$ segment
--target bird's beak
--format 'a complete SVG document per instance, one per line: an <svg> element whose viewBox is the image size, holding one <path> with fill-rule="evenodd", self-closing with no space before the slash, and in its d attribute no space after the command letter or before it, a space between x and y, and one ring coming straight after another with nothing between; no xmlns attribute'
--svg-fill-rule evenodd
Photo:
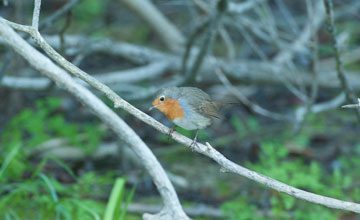
<svg viewBox="0 0 360 220"><path fill-rule="evenodd" d="M156 105L152 106L151 106L148 111L150 111L158 106Z"/></svg>

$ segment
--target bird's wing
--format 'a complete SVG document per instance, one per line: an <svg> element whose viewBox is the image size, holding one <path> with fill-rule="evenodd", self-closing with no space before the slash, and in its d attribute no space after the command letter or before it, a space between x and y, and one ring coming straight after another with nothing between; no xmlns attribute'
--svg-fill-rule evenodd
<svg viewBox="0 0 360 220"><path fill-rule="evenodd" d="M219 119L223 119L224 117L219 113L219 109L217 105L212 102L204 102L200 103L196 110L199 113L203 115L204 115L217 118Z"/></svg>
<svg viewBox="0 0 360 220"><path fill-rule="evenodd" d="M182 96L187 100L188 104L192 107L194 111L205 116L213 117L221 119L223 118L223 116L219 114L219 106L211 100L210 96L206 93L204 92L200 89L193 87L182 87Z"/></svg>

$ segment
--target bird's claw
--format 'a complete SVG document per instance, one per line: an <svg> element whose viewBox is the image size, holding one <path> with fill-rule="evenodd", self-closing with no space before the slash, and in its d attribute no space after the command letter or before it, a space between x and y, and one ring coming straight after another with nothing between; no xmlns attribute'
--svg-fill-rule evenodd
<svg viewBox="0 0 360 220"><path fill-rule="evenodd" d="M199 146L196 140L193 140L189 147L191 147L189 148L193 151L191 152L194 152L196 147L200 147Z"/></svg>
<svg viewBox="0 0 360 220"><path fill-rule="evenodd" d="M174 127L170 128L170 130L168 134L168 139L170 139L171 138L173 133L176 129L177 128Z"/></svg>

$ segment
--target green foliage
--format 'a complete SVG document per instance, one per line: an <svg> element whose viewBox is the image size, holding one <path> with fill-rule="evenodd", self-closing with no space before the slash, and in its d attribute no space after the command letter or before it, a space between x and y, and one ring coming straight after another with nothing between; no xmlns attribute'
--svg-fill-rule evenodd
<svg viewBox="0 0 360 220"><path fill-rule="evenodd" d="M233 115L230 120L231 124L233 125L236 130L239 137L243 136L247 132L245 127L242 121L241 121L239 116Z"/></svg>
<svg viewBox="0 0 360 220"><path fill-rule="evenodd" d="M130 202L131 201L135 191L135 187L132 189L125 202L124 207L122 207L123 199L124 201L125 186L126 180L122 178L117 178L114 185L107 205L106 208L104 216L104 220L122 220L125 218L127 207Z"/></svg>
<svg viewBox="0 0 360 220"><path fill-rule="evenodd" d="M83 0L73 8L73 13L77 21L80 22L84 21L85 22L91 22L93 21L102 15L105 11L105 6L107 2L106 1L90 0Z"/></svg>
<svg viewBox="0 0 360 220"><path fill-rule="evenodd" d="M254 117L248 117L246 121L245 120L241 120L239 116L235 115L233 115L230 119L230 123L232 124L236 131L239 137L240 138L245 137L250 134L248 133L258 132L260 129L259 121Z"/></svg>
<svg viewBox="0 0 360 220"><path fill-rule="evenodd" d="M257 215L258 210L256 206L251 204L247 202L247 200L243 198L239 198L231 202L224 203L223 207L222 205L222 210L223 210L228 220L265 220L266 218Z"/></svg>
<svg viewBox="0 0 360 220"><path fill-rule="evenodd" d="M336 167L329 175L318 161L311 161L309 164L300 159L289 158L288 151L281 143L275 142L264 142L261 145L262 154L261 152L259 159L256 163L248 163L247 167L260 173L286 183L297 188L323 195L345 200L352 200L347 196L351 196L356 202L360 199L358 194L360 190L352 189L352 193L343 190L350 188L355 176L360 177L359 170L352 171L355 166L360 164L356 159L348 159L342 158L340 163L343 165L343 171ZM337 219L337 211L321 206L312 204L295 198L285 194L274 192L269 199L270 208L269 210L273 219L302 219L306 220L317 219ZM256 202L260 198L241 198L224 203L222 207L227 216L231 219L263 219L260 217L256 217L260 210L251 202Z"/></svg>
<svg viewBox="0 0 360 220"><path fill-rule="evenodd" d="M12 210L21 219L95 219L99 219L104 209L104 204L98 201L81 198L78 193L79 192L73 190L71 184L70 186L66 186L57 181L56 179L49 177L42 173L40 173L37 178L32 179L19 183L8 185L9 192L2 197L0 201L0 216L7 214L9 214L7 210Z"/></svg>
<svg viewBox="0 0 360 220"><path fill-rule="evenodd" d="M45 99L36 101L34 109L25 109L9 121L4 128L2 135L2 145L0 149L0 219L68 219L101 220L104 213L105 204L92 198L103 196L106 189L113 183L115 175L111 172L100 175L90 171L80 177L76 176L68 165L56 158L50 157L45 158L36 165L28 156L33 149L49 139L58 138L66 138L71 145L81 147L84 151L89 153L96 149L104 133L96 125L88 123L71 123L61 113L61 99L50 97ZM62 170L73 178L74 183L65 184L56 179L53 175L44 173L44 168L49 162L56 163ZM125 206L120 215L124 219L127 205L131 200L134 190L132 190L126 200ZM123 194L126 188L121 188Z"/></svg>
<svg viewBox="0 0 360 220"><path fill-rule="evenodd" d="M104 210L108 210L103 202L86 198L90 197L103 195L103 191L96 193L96 189L105 184L109 184L113 182L111 176L99 176L92 172L90 172L79 178L77 183L64 185L55 179L42 173L35 177L20 183L9 184L5 187L1 188L0 193L5 195L0 198L0 218L6 216L15 215L22 219L90 219L101 219L104 214ZM124 202L123 197L119 196L119 202L114 207L117 218L110 219L125 219L127 205L131 202L135 188L133 188L129 193ZM114 184L114 187L124 195L125 191L125 185ZM119 178L115 181L125 182L124 178ZM119 209L122 202L125 204L121 210ZM114 188L111 195L114 196Z"/></svg>
<svg viewBox="0 0 360 220"><path fill-rule="evenodd" d="M88 123L82 123L80 124L68 122L60 112L61 99L53 97L48 97L47 99L36 101L36 107L34 110L30 109L26 109L10 120L10 121L5 127L2 137L5 151L6 152L12 149L14 145L19 144L24 145L24 149L29 150L34 147L37 146L45 141L55 137L60 137L68 139L71 145L78 146L86 152L90 152L98 146L101 137L104 133L101 129ZM82 134L82 138L78 137Z"/></svg>

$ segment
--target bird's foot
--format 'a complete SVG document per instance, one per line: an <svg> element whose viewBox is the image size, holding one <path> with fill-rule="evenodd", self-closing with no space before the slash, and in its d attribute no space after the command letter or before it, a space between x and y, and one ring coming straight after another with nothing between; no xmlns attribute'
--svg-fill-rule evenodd
<svg viewBox="0 0 360 220"><path fill-rule="evenodd" d="M190 145L191 146L189 146L192 151L193 152L194 152L196 147L200 147L199 146L196 139L194 139Z"/></svg>
<svg viewBox="0 0 360 220"><path fill-rule="evenodd" d="M195 136L195 137L189 147L190 147L192 151L195 151L195 147L199 147L198 143L197 142L198 131L197 129Z"/></svg>
<svg viewBox="0 0 360 220"><path fill-rule="evenodd" d="M172 136L173 132L176 131L176 127L172 127L171 129L170 127L170 130L168 134L167 133L168 137L168 141Z"/></svg>

